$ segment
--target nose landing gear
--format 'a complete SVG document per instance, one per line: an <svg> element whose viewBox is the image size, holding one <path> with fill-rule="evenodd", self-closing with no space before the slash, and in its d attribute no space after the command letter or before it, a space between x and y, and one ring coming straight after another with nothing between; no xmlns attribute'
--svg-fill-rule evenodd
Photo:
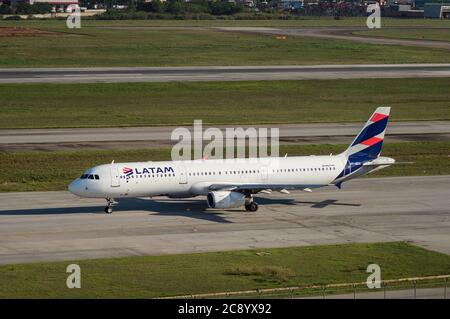
<svg viewBox="0 0 450 319"><path fill-rule="evenodd" d="M106 198L107 202L107 205L104 210L106 214L111 214L113 211L112 204L113 206L114 200L111 198Z"/></svg>

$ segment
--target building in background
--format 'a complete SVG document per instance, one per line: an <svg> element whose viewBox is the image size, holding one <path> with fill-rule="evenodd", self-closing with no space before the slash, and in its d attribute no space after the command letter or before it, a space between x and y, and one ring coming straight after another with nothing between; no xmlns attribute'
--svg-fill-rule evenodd
<svg viewBox="0 0 450 319"><path fill-rule="evenodd" d="M424 4L424 17L427 18L450 19L450 0L426 0Z"/></svg>
<svg viewBox="0 0 450 319"><path fill-rule="evenodd" d="M66 12L67 7L72 4L79 4L79 0L11 0L11 5L17 4L21 2L25 2L30 4L31 5L38 3L47 3L51 5L53 9L54 12Z"/></svg>
<svg viewBox="0 0 450 319"><path fill-rule="evenodd" d="M304 1L302 0L281 0L279 3L281 9L291 11L298 10L304 7Z"/></svg>

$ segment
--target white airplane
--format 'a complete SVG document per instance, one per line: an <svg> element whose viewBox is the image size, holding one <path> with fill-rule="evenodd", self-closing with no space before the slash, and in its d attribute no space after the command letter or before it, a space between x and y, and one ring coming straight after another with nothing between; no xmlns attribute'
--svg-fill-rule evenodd
<svg viewBox="0 0 450 319"><path fill-rule="evenodd" d="M180 161L114 163L97 166L89 169L71 183L68 188L71 193L82 197L103 198L107 199L106 213L111 214L114 198L165 196L173 198L187 198L201 195L206 196L207 206L211 208L224 209L244 206L246 210L254 212L258 209L258 205L253 199L253 193L270 193L273 189L287 194L292 188L310 192L314 188L333 185L340 188L343 182L386 167L395 163L394 159L380 156L389 115L390 107L378 107L348 148L340 154L324 156L274 157L239 159Z"/></svg>

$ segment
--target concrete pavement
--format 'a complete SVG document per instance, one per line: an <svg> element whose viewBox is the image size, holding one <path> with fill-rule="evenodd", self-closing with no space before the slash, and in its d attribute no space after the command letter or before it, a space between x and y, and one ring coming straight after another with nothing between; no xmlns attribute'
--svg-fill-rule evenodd
<svg viewBox="0 0 450 319"><path fill-rule="evenodd" d="M229 250L236 249L275 247L361 242L408 241L428 249L450 254L450 176L430 176L361 179L344 183L342 191L332 187L317 190L312 193L294 192L289 195L277 194L256 196L261 208L255 213L246 212L242 209L218 210L207 209L205 199L200 197L192 199L142 198L121 200L111 216L102 212L106 201L99 199L82 199L65 192L0 193L0 264L142 255L150 255Z"/></svg>
<svg viewBox="0 0 450 319"><path fill-rule="evenodd" d="M160 82L183 81L233 81L256 80L296 80L329 79L381 78L446 77L450 77L450 64L384 64L330 65L300 66L296 65L286 66L220 66L198 67L108 67L78 68L0 68L0 84L9 83L111 83L134 82Z"/></svg>
<svg viewBox="0 0 450 319"><path fill-rule="evenodd" d="M170 147L175 144L170 139L173 126L165 127L81 128L47 129L8 129L0 130L0 150L5 151L34 150L49 150L79 148L109 149L138 148L155 148ZM280 144L298 144L349 143L362 127L362 123L318 123L308 124L285 124L257 125L268 128L274 127L279 128L280 138ZM407 122L393 122L389 124L387 136L389 142L395 142L415 140L450 140L450 121L409 121ZM225 136L225 129L232 126L219 126ZM244 128L250 127L237 125ZM186 127L192 131L192 127Z"/></svg>

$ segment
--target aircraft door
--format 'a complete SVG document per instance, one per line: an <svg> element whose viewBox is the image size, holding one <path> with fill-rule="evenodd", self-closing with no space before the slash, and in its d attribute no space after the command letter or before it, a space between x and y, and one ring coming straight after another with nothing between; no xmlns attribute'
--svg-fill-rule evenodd
<svg viewBox="0 0 450 319"><path fill-rule="evenodd" d="M112 187L119 187L120 185L120 179L119 166L114 164L111 164L110 167L111 186Z"/></svg>
<svg viewBox="0 0 450 319"><path fill-rule="evenodd" d="M268 167L266 166L262 166L261 169L261 177L263 182L267 182L268 176Z"/></svg>
<svg viewBox="0 0 450 319"><path fill-rule="evenodd" d="M179 175L179 183L182 184L187 184L187 178L186 169L184 165L180 165L179 167L178 165Z"/></svg>

